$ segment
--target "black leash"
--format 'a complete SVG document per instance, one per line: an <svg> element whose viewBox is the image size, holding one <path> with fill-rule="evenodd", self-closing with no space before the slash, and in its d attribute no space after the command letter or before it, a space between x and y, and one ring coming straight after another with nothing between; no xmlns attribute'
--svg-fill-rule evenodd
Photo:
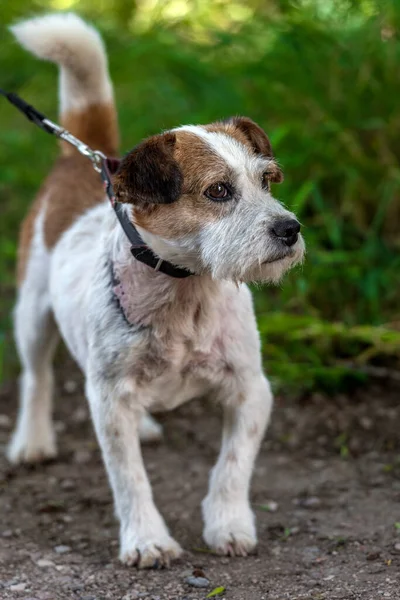
<svg viewBox="0 0 400 600"><path fill-rule="evenodd" d="M55 136L67 142L75 147L79 153L91 160L93 168L100 174L106 194L125 233L131 244L130 250L135 259L158 271L175 278L185 278L194 274L187 270L176 266L156 256L143 240L134 225L130 221L122 204L116 200L112 184L111 175L117 171L120 160L106 157L101 151L94 150L66 130L50 120L32 106L27 103L15 93L6 92L0 88L0 93L32 122L46 132Z"/></svg>

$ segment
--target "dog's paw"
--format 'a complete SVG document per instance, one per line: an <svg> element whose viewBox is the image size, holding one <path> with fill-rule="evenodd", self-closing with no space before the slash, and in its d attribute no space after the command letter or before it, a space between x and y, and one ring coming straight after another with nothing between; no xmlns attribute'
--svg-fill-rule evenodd
<svg viewBox="0 0 400 600"><path fill-rule="evenodd" d="M16 430L13 435L7 449L7 458L11 463L16 464L26 463L31 464L43 462L54 458L57 454L54 431L50 431L45 435L32 435L31 433L27 435L20 431Z"/></svg>
<svg viewBox="0 0 400 600"><path fill-rule="evenodd" d="M155 540L143 542L139 541L133 542L130 548L122 548L120 554L120 560L128 566L136 566L141 569L150 568L158 568L169 567L171 562L181 556L183 551L179 544L171 537L168 536L159 540Z"/></svg>
<svg viewBox="0 0 400 600"><path fill-rule="evenodd" d="M231 556L246 556L254 551L257 544L257 540L253 513L248 505L236 506L228 503L220 504L215 504L207 498L203 503L203 508L205 520L205 526L203 534L204 539L208 546L217 554Z"/></svg>
<svg viewBox="0 0 400 600"><path fill-rule="evenodd" d="M253 552L257 544L256 536L245 531L241 531L239 527L233 525L227 529L229 530L221 531L212 531L204 532L204 538L209 547L217 554L234 557L235 556L245 557Z"/></svg>
<svg viewBox="0 0 400 600"><path fill-rule="evenodd" d="M146 412L142 417L140 422L139 429L139 435L141 443L150 443L157 442L161 440L163 436L163 430L161 425L152 417Z"/></svg>

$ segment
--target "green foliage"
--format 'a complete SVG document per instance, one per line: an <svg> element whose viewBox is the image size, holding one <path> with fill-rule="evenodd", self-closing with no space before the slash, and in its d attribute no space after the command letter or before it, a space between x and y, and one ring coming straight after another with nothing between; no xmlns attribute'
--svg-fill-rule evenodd
<svg viewBox="0 0 400 600"><path fill-rule="evenodd" d="M235 0L157 0L119 0L114 3L66 0L15 0L2 10L5 23L39 11L70 7L96 22L105 37L115 86L124 152L145 136L182 123L207 122L234 114L246 114L261 124L269 134L287 179L273 193L296 212L303 224L308 251L305 265L288 276L279 287L255 291L268 373L282 386L295 391L344 388L366 380L367 365L400 366L399 340L400 240L398 232L400 225L399 113L400 9L398 2L374 0ZM18 224L57 152L56 144L3 102L0 115L0 209L0 281L1 285L0 346L9 327L8 313L11 303ZM3 37L0 58L1 86L18 92L52 118L56 118L56 69L29 56L8 35Z"/></svg>
<svg viewBox="0 0 400 600"><path fill-rule="evenodd" d="M382 373L379 367L372 368L370 364L383 365L396 361L400 364L400 333L391 328L382 326L356 325L350 327L342 322L334 322L324 321L312 316L301 316L281 312L263 313L259 310L259 325L264 344L264 351L267 372L277 379L277 384L285 389L309 391L316 387L327 393L332 391L343 390L363 382L370 373ZM382 368L384 375L388 371Z"/></svg>

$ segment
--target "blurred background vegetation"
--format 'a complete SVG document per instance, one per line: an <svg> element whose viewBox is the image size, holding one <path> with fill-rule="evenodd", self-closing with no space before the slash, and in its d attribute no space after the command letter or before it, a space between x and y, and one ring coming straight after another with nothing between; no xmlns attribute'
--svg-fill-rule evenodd
<svg viewBox="0 0 400 600"><path fill-rule="evenodd" d="M115 86L124 153L143 137L183 123L204 123L236 114L249 115L267 130L286 176L284 183L274 189L275 195L293 209L302 221L308 248L306 264L288 276L278 288L267 287L254 291L267 369L277 388L300 394L316 389L332 392L346 390L372 377L399 378L400 368L400 52L400 1L378 0L116 0L14 0L3 5L0 59L1 87L15 91L51 117L57 119L56 67L37 61L16 45L5 27L19 18L53 10L73 10L94 22L106 39L112 76ZM16 365L10 330L13 298L17 229L28 205L58 151L56 142L28 123L17 111L1 100L0 121L0 280L1 284L0 351L1 378L14 377Z"/></svg>

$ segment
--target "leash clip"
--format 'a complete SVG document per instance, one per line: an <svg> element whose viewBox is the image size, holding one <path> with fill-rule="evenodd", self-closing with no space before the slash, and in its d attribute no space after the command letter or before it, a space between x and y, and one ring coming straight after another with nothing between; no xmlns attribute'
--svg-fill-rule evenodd
<svg viewBox="0 0 400 600"><path fill-rule="evenodd" d="M86 144L77 138L65 129L48 119L44 119L42 123L51 130L53 134L75 147L81 155L85 156L91 160L94 169L99 173L101 173L101 166L106 157L100 150L93 150Z"/></svg>

